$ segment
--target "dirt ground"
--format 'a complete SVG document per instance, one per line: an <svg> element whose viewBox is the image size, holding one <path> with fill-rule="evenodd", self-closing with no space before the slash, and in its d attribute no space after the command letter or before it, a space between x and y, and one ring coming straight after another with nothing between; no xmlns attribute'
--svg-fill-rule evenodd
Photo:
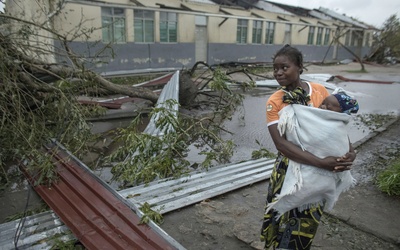
<svg viewBox="0 0 400 250"><path fill-rule="evenodd" d="M352 169L353 176L358 180L357 186L341 196L333 211L325 213L313 244L313 249L331 250L336 249L400 249L400 219L397 215L400 204L400 197L389 197L378 190L374 182L376 174L386 167L387 162L396 156L400 157L400 120L394 119L383 127L381 132L372 133L363 141L357 144L358 155ZM224 249L263 249L263 243L259 241L259 236L268 182L264 181L244 188L209 199L197 204L166 214L165 221L161 226L164 230L186 248L195 250ZM310 65L306 73L345 74L350 70L357 70L361 68L358 64L353 63L349 65L340 65L331 67ZM375 76L394 76L399 75L399 67L386 67L365 65L369 74Z"/></svg>
<svg viewBox="0 0 400 250"><path fill-rule="evenodd" d="M195 205L165 215L165 221L161 226L166 232L188 249L262 249L264 245L258 240L261 225L262 211L266 196L267 180L254 185L207 200ZM400 204L400 197L390 197L382 193L376 188L373 178L360 182L355 188L341 196L333 211L325 214L311 249L358 249L362 250L369 249L400 249L400 220L397 215ZM395 155L400 156L400 120L398 120L386 130L363 144L357 148L359 152L352 171L363 175L368 174L372 177L380 170L385 167L384 159L389 159ZM364 213L369 217L364 217Z"/></svg>

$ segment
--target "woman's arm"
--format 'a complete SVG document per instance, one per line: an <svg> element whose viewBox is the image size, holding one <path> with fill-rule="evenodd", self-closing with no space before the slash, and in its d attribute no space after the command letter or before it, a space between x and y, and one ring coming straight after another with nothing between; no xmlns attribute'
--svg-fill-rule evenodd
<svg viewBox="0 0 400 250"><path fill-rule="evenodd" d="M340 157L329 156L322 159L316 156L309 152L303 150L299 147L287 140L284 136L280 136L279 132L277 128L277 123L272 125L268 126L269 132L278 151L279 151L283 154L290 159L299 163L304 164L310 165L318 167L325 169L329 171L334 171L338 172L340 171L349 170L349 166L351 166L355 156L352 160L352 152L348 157L344 156ZM354 152L353 148L351 147L351 151Z"/></svg>

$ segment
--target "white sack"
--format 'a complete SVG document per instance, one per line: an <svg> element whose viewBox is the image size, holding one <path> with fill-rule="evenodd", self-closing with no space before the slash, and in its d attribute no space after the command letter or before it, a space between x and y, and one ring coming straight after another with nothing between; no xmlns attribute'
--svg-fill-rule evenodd
<svg viewBox="0 0 400 250"><path fill-rule="evenodd" d="M286 107L279 112L280 120L279 118L278 129L281 134L285 134L287 139L305 150L321 158L329 156L344 156L349 150L349 142L346 127L352 116L346 114L297 104L293 104ZM349 171L335 173L330 171L308 165L300 164L289 159L289 164L288 168L281 192L277 197L277 201L267 205L267 212L273 208L278 212L278 216L292 209L297 208L301 211L317 204L325 204L325 210L331 210L342 192L347 190L355 184L355 180Z"/></svg>

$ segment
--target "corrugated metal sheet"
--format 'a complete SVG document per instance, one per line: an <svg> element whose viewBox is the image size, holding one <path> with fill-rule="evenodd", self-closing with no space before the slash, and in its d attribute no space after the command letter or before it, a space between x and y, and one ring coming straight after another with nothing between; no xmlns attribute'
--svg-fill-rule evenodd
<svg viewBox="0 0 400 250"><path fill-rule="evenodd" d="M215 5L217 4L210 0L189 0L189 2L197 3L201 3L213 5Z"/></svg>
<svg viewBox="0 0 400 250"><path fill-rule="evenodd" d="M363 29L368 29L369 27L362 23L352 19L352 18L338 13L334 11L327 8L320 7L318 10L327 15L333 17L333 18L347 23L352 24L358 27L365 28Z"/></svg>
<svg viewBox="0 0 400 250"><path fill-rule="evenodd" d="M121 108L121 104L119 103L109 102L105 102L89 100L78 100L79 103L83 105L96 105L107 108L112 109L117 109Z"/></svg>
<svg viewBox="0 0 400 250"><path fill-rule="evenodd" d="M74 157L60 145L56 143L47 148L48 153L53 155L54 162L59 179L58 181L50 186L35 185L36 180L33 174L24 171L29 181L36 191L42 198L55 212L74 234L77 239L88 249L180 249L184 249L177 242L165 237L166 233L162 235L147 224L140 224L140 217L138 214L138 210L134 205L130 206L124 199L106 184L97 177L82 163Z"/></svg>
<svg viewBox="0 0 400 250"><path fill-rule="evenodd" d="M157 78L155 78L151 80L143 82L142 83L133 85L133 87L140 87L138 86L144 87L157 86L165 84L170 80L174 73L168 73L168 74L161 76Z"/></svg>
<svg viewBox="0 0 400 250"><path fill-rule="evenodd" d="M200 171L189 176L176 179L169 179L153 182L147 185L142 185L119 191L120 195L133 203L139 205L145 202L149 203L153 209L163 214L219 195L269 178L272 171L274 160L264 159L258 159L229 165L211 168L209 171Z"/></svg>
<svg viewBox="0 0 400 250"><path fill-rule="evenodd" d="M126 202L132 207L136 207L140 204L147 202L152 205L154 210L166 213L198 202L269 178L273 165L273 160L265 159L259 159L222 166L218 166L206 171L199 171L188 176L177 179L165 179L150 183L149 185L143 185L119 191L119 195L126 198ZM52 241L58 239L66 240L76 238L54 212L46 212L37 215L26 217L24 225L18 245L20 249L50 249L52 245ZM18 226L21 220L11 222L0 225L0 249L14 249L14 245L13 241ZM171 242L175 242L164 231L152 222L149 223L150 227L166 238ZM173 244L178 248L185 249L176 242Z"/></svg>
<svg viewBox="0 0 400 250"><path fill-rule="evenodd" d="M176 71L172 76L168 82L164 87L160 95L156 104L156 108L168 108L165 102L168 100L173 100L177 102L173 106L171 112L175 112L175 116L177 116L178 108L179 108L178 104L179 100L179 71ZM166 126L163 128L159 128L156 126L156 122L159 118L159 114L157 113L151 117L149 123L146 127L143 133L149 134L155 136L161 136L173 130L172 126Z"/></svg>
<svg viewBox="0 0 400 250"><path fill-rule="evenodd" d="M30 249L34 250L43 249L51 249L55 241L66 241L76 239L70 230L59 218L54 212L45 212L6 223L0 225L0 249L4 250L19 249ZM19 235L19 239L17 240L18 235Z"/></svg>

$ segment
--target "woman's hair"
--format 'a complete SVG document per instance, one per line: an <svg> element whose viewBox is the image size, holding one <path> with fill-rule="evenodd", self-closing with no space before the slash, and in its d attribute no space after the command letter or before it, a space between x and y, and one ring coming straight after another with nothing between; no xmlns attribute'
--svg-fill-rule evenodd
<svg viewBox="0 0 400 250"><path fill-rule="evenodd" d="M296 48L292 47L288 44L286 44L286 45L276 52L275 56L274 54L273 60L275 60L276 57L281 56L285 56L287 57L295 64L301 69L300 74L303 72L303 56L301 52Z"/></svg>

